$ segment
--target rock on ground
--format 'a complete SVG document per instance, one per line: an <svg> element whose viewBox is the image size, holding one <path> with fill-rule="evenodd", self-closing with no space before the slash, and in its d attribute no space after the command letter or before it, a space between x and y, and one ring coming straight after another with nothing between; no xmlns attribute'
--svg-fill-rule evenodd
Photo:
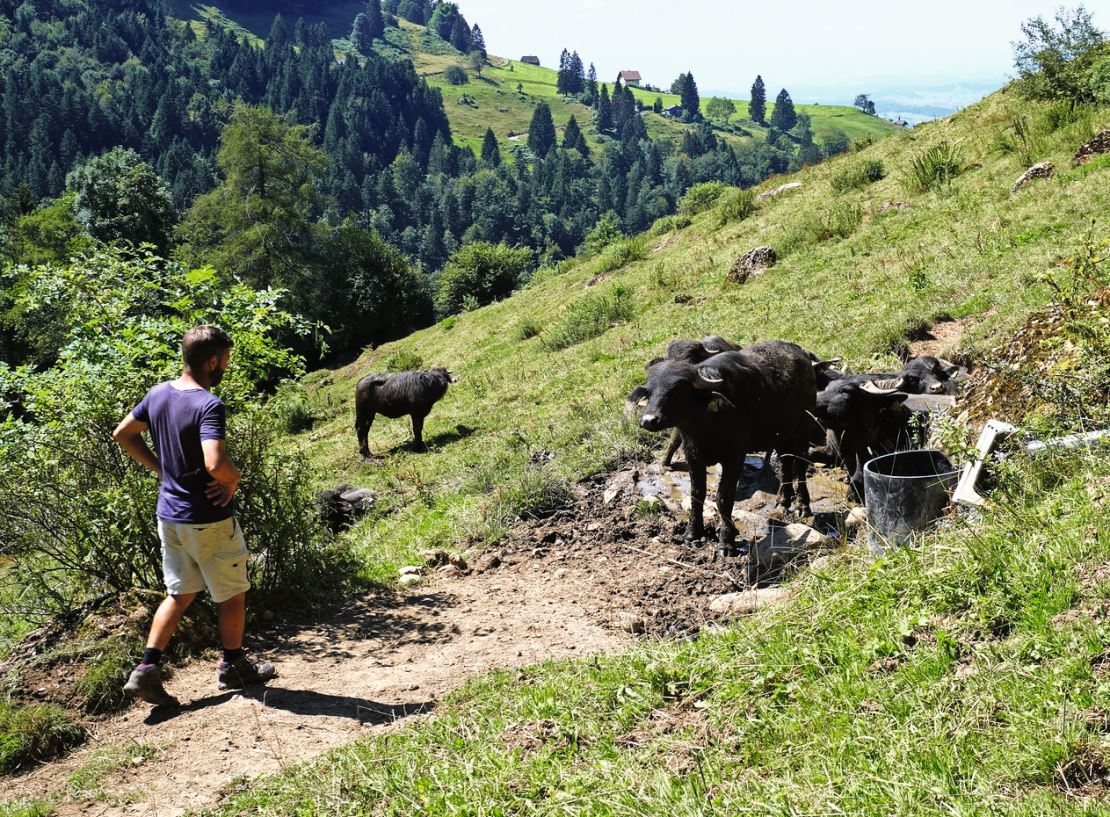
<svg viewBox="0 0 1110 817"><path fill-rule="evenodd" d="M1031 182L1036 179L1046 179L1051 178L1054 172L1054 163L1045 161L1032 166L1014 182L1011 188L1011 193L1015 193Z"/></svg>
<svg viewBox="0 0 1110 817"><path fill-rule="evenodd" d="M751 589L745 591L725 594L715 597L708 605L710 611L722 619L734 618L750 614L762 609L780 604L790 598L790 591L783 587Z"/></svg>
<svg viewBox="0 0 1110 817"><path fill-rule="evenodd" d="M798 181L783 184L774 188L758 194L755 198L755 202L762 202L776 197L786 192L802 188L802 183Z"/></svg>
<svg viewBox="0 0 1110 817"><path fill-rule="evenodd" d="M1074 156L1074 160L1076 164L1085 164L1097 155L1110 153L1110 129L1105 129L1090 140L1079 147Z"/></svg>
<svg viewBox="0 0 1110 817"><path fill-rule="evenodd" d="M730 279L738 283L745 283L749 278L757 276L777 263L777 254L771 246L761 246L753 249L736 260L731 269L729 275Z"/></svg>
<svg viewBox="0 0 1110 817"><path fill-rule="evenodd" d="M806 554L830 547L832 543L831 539L805 524L795 523L782 526L773 526L767 535L753 544L749 553L747 565L747 579L749 584L753 586L760 581L772 577L795 560Z"/></svg>

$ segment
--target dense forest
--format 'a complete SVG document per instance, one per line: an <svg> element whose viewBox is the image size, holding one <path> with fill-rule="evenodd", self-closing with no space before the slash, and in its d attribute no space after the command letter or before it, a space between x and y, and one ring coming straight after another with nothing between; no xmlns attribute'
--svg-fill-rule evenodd
<svg viewBox="0 0 1110 817"><path fill-rule="evenodd" d="M276 16L264 47L216 25L201 31L168 15L158 0L38 0L34 3L0 0L0 193L3 197L1 252L9 261L34 262L66 259L88 240L147 242L191 265L218 264L256 286L279 286L292 292L292 308L329 326L331 355L344 356L430 321L437 274L466 243L505 244L528 248L539 265L573 255L605 213L612 212L624 233L638 232L668 213L691 185L712 180L742 187L822 157L805 120L739 152L718 138L709 123L695 123L679 147L650 139L631 91L572 76L571 90L592 107L604 149L591 156L576 121L558 141L546 104L538 103L528 140L503 157L491 132L481 156L455 146L440 93L418 76L409 60L388 58L365 46L360 56L338 57L327 27ZM372 40L400 16L427 26L463 52L486 47L455 4L392 0L359 16L354 29ZM267 186L267 171L236 175L236 165L278 168L279 185ZM21 360L33 344L7 337L7 358ZM235 192L260 200L243 212Z"/></svg>

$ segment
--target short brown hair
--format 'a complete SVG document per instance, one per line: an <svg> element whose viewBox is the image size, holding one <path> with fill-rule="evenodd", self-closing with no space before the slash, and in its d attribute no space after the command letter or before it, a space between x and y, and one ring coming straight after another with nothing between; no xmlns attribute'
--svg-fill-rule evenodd
<svg viewBox="0 0 1110 817"><path fill-rule="evenodd" d="M200 325L187 331L182 342L182 354L185 365L190 368L199 367L212 357L220 354L233 346L233 342L229 334L218 326Z"/></svg>

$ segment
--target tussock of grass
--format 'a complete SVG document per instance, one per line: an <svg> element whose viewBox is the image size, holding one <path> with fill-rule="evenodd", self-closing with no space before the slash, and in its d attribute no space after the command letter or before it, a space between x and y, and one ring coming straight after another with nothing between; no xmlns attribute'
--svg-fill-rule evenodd
<svg viewBox="0 0 1110 817"><path fill-rule="evenodd" d="M139 657L136 651L138 642L129 636L122 639L111 639L99 644L94 652L90 654L82 678L78 685L78 691L85 704L86 711L96 714L113 711L125 704L128 700L122 689L121 679L125 679Z"/></svg>
<svg viewBox="0 0 1110 817"><path fill-rule="evenodd" d="M837 194L861 189L884 178L885 170L882 162L877 159L869 159L847 167L832 176L830 183L832 190Z"/></svg>
<svg viewBox="0 0 1110 817"><path fill-rule="evenodd" d="M618 322L629 320L634 315L635 305L632 290L622 285L616 285L606 292L592 295L584 298L569 309L565 316L542 336L545 347L552 351L559 351L601 335Z"/></svg>
<svg viewBox="0 0 1110 817"><path fill-rule="evenodd" d="M719 228L732 223L742 221L752 215L755 211L755 192L751 189L741 189L728 194L723 202L717 209L717 222Z"/></svg>
<svg viewBox="0 0 1110 817"><path fill-rule="evenodd" d="M74 722L64 710L54 705L40 705L22 706L10 703L0 703L0 773L7 773L27 767L33 763L51 759L83 741L85 737L85 729Z"/></svg>
<svg viewBox="0 0 1110 817"><path fill-rule="evenodd" d="M913 157L910 163L907 184L912 192L920 193L940 189L946 186L963 171L964 165L960 149L947 141L943 141Z"/></svg>

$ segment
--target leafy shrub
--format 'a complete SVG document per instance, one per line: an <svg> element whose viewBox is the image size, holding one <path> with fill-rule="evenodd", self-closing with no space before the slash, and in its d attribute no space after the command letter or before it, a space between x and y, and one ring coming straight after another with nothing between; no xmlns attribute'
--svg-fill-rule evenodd
<svg viewBox="0 0 1110 817"><path fill-rule="evenodd" d="M36 705L24 707L7 703L0 703L0 773L9 773L33 763L50 759L81 743L85 738L85 729L73 722L65 711L54 705Z"/></svg>
<svg viewBox="0 0 1110 817"><path fill-rule="evenodd" d="M951 179L959 175L963 169L961 154L958 148L945 140L912 158L908 183L911 190L918 193L939 189L949 184Z"/></svg>
<svg viewBox="0 0 1110 817"><path fill-rule="evenodd" d="M617 285L607 292L588 295L570 308L559 323L543 334L544 345L549 349L555 351L561 350L601 335L615 323L631 319L634 313L633 291L628 287Z"/></svg>
<svg viewBox="0 0 1110 817"><path fill-rule="evenodd" d="M709 209L724 193L727 188L723 183L716 181L711 181L695 185L688 189L678 202L678 209L679 213L692 216Z"/></svg>
<svg viewBox="0 0 1110 817"><path fill-rule="evenodd" d="M453 86L460 86L468 83L468 77L466 72L460 67L456 65L451 65L444 71L444 76L447 83Z"/></svg>
<svg viewBox="0 0 1110 817"><path fill-rule="evenodd" d="M457 322L457 318L454 316L449 316L440 321L439 326L443 331L449 331L454 328Z"/></svg>
<svg viewBox="0 0 1110 817"><path fill-rule="evenodd" d="M213 270L188 271L178 266L108 250L68 266L25 269L18 297L34 304L48 295L66 306L62 317L70 323L66 342L54 366L45 370L0 368L0 392L21 409L0 418L0 506L11 511L0 515L0 536L8 562L6 581L20 583L22 609L33 618L71 609L86 598L138 588L162 588L160 548L154 519L158 483L111 439L111 431L152 385L179 373L179 340L188 328L202 322L219 322L236 341L233 363L218 391L230 409L229 446L244 475L239 494L240 518L254 554L250 567L255 586L264 592L286 593L285 602L309 592L329 570L320 570L317 547L323 537L313 509L312 481L303 460L276 452L282 435L272 417L263 419L257 408L259 388L279 375L300 375L302 362L274 341L274 334L308 331L302 322L277 308L281 292L259 292L219 278ZM302 570L311 561L317 569Z"/></svg>
<svg viewBox="0 0 1110 817"><path fill-rule="evenodd" d="M884 166L880 160L870 159L847 167L835 174L830 182L833 191L838 194L853 190L861 189L884 178L885 174Z"/></svg>
<svg viewBox="0 0 1110 817"><path fill-rule="evenodd" d="M754 213L756 208L754 191L750 189L742 189L736 191L725 198L724 202L718 207L718 226L722 227L730 223L741 221L748 218Z"/></svg>
<svg viewBox="0 0 1110 817"><path fill-rule="evenodd" d="M1009 127L998 133L995 138L993 146L998 153L1015 155L1024 166L1033 164L1043 148L1043 141L1037 133L1031 118L1024 116L1016 116L1012 121Z"/></svg>
<svg viewBox="0 0 1110 817"><path fill-rule="evenodd" d="M518 325L516 335L519 340L524 341L540 334L541 328L538 322L531 318L524 318Z"/></svg>
<svg viewBox="0 0 1110 817"><path fill-rule="evenodd" d="M1015 65L1019 74L1017 89L1028 98L1046 100L1062 100L1069 104L1094 102L1107 99L1107 82L1110 78L1110 52L1105 33L1093 24L1092 14L1081 5L1074 9L1058 8L1053 21L1046 21L1039 16L1024 22L1021 27L1025 39L1014 43Z"/></svg>
<svg viewBox="0 0 1110 817"><path fill-rule="evenodd" d="M609 245L601 255L597 265L598 274L620 269L630 263L646 258L648 254L647 244L642 236L636 236Z"/></svg>
<svg viewBox="0 0 1110 817"><path fill-rule="evenodd" d="M474 294L468 293L463 297L460 309L462 313L472 312L480 308L481 305L477 298Z"/></svg>
<svg viewBox="0 0 1110 817"><path fill-rule="evenodd" d="M304 387L294 381L288 381L280 385L267 404L268 410L274 415L280 428L288 434L297 434L312 428L317 418Z"/></svg>
<svg viewBox="0 0 1110 817"><path fill-rule="evenodd" d="M528 274L534 262L531 250L484 242L475 242L466 245L455 252L442 272L437 286L436 305L441 314L455 313L461 310L466 296L471 295L481 305L509 295Z"/></svg>
<svg viewBox="0 0 1110 817"><path fill-rule="evenodd" d="M385 363L386 371L390 372L415 371L423 369L424 365L424 359L418 354L409 350L399 350L386 359Z"/></svg>
<svg viewBox="0 0 1110 817"><path fill-rule="evenodd" d="M654 223L650 231L651 236L660 236L673 231L685 228L693 222L689 216L680 214L660 217Z"/></svg>
<svg viewBox="0 0 1110 817"><path fill-rule="evenodd" d="M621 229L618 216L612 211L607 211L587 234L580 249L580 253L586 257L595 255L611 244L623 238L624 234Z"/></svg>

